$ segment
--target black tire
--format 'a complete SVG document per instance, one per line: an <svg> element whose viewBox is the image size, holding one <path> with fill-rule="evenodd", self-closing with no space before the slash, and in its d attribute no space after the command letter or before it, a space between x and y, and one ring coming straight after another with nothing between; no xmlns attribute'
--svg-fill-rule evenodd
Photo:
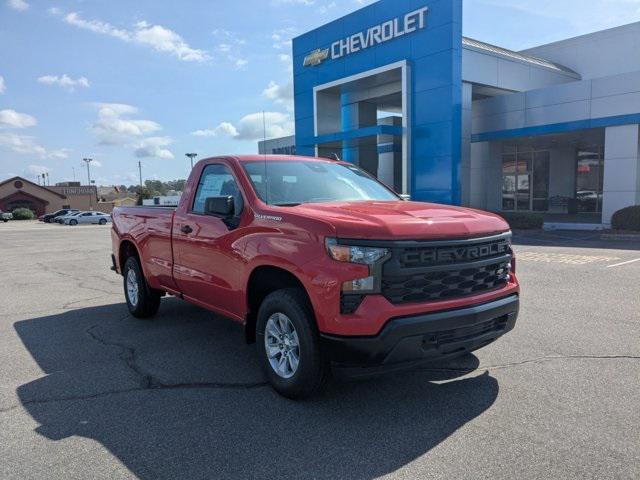
<svg viewBox="0 0 640 480"><path fill-rule="evenodd" d="M158 311L161 301L161 294L150 288L143 274L139 263L136 257L129 257L125 263L123 271L123 285L126 302L131 315L137 318L146 319L153 317ZM127 283L130 272L135 275L137 288L137 301L133 302L129 295Z"/></svg>
<svg viewBox="0 0 640 480"><path fill-rule="evenodd" d="M291 288L277 291L267 296L259 308L256 329L257 349L261 366L272 386L278 393L287 398L294 399L304 399L319 394L326 384L330 374L329 362L322 353L319 340L319 336L313 312L306 295L299 289ZM276 373L269 361L265 344L265 331L268 320L275 313L282 313L286 315L293 325L298 335L299 345L299 363L294 375L290 378L284 378Z"/></svg>
<svg viewBox="0 0 640 480"><path fill-rule="evenodd" d="M70 220L69 224L72 226L76 226L78 223L78 221L76 220Z"/></svg>
<svg viewBox="0 0 640 480"><path fill-rule="evenodd" d="M100 219L99 222L100 225L106 225L107 221L104 219Z"/></svg>

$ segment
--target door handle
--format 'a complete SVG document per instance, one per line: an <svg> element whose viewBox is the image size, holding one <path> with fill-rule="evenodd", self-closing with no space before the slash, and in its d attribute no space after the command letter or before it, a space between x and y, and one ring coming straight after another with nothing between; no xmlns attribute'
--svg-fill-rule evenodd
<svg viewBox="0 0 640 480"><path fill-rule="evenodd" d="M193 230L189 225L185 225L181 227L181 232L185 234L189 234L193 232Z"/></svg>

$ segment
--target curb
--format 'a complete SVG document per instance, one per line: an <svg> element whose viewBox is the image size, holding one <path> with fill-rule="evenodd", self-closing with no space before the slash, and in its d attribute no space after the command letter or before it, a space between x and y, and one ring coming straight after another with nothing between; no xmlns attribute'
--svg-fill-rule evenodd
<svg viewBox="0 0 640 480"><path fill-rule="evenodd" d="M636 241L640 242L640 234L602 234L600 238L603 240L626 241Z"/></svg>

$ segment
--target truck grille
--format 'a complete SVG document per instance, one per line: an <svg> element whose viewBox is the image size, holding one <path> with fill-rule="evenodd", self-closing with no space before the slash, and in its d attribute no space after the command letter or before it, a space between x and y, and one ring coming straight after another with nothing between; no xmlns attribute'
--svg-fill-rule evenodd
<svg viewBox="0 0 640 480"><path fill-rule="evenodd" d="M490 238L449 242L390 242L391 258L382 266L382 294L393 304L415 303L459 298L500 288L508 282L511 269L512 254L510 244L510 234Z"/></svg>

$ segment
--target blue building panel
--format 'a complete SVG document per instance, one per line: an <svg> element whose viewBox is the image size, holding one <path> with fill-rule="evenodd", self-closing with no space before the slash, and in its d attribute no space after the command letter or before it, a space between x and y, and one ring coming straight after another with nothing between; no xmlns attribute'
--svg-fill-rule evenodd
<svg viewBox="0 0 640 480"><path fill-rule="evenodd" d="M411 114L406 118L407 134L411 140L408 150L409 180L413 199L424 201L433 201L461 204L460 165L461 142L462 54L462 0L381 0L369 6L294 39L293 44L297 151L304 154L313 154L318 140L348 138L349 132L336 132L323 138L315 138L313 103L314 87L339 80L405 60L410 74L406 93ZM305 57L313 63L314 55L317 64L305 66ZM406 15L419 11L427 12L423 15ZM364 41L368 48L361 48ZM351 47L359 51L351 52Z"/></svg>

